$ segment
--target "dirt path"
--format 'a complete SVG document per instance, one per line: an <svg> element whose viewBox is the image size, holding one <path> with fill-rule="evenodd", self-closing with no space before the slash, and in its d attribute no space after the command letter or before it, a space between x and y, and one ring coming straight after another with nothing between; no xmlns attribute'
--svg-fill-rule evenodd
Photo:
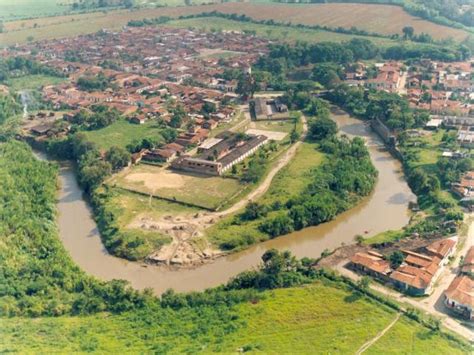
<svg viewBox="0 0 474 355"><path fill-rule="evenodd" d="M216 221L234 213L245 207L249 202L257 199L263 195L269 188L273 179L279 171L287 165L293 158L306 136L308 128L306 117L302 115L303 131L300 140L288 149L278 160L259 186L245 197L226 210L218 212L206 212L197 214L193 216L187 216L176 219L171 216L165 217L159 220L150 220L146 218L142 218L131 223L128 227L156 230L168 235L172 237L172 243L151 254L148 258L150 261L167 264L188 265L195 265L204 262L204 259L211 259L217 256L222 255L221 251L213 249L206 241L202 240L202 243L206 245L205 248L197 248L194 239L202 237L204 230L216 223Z"/></svg>
<svg viewBox="0 0 474 355"><path fill-rule="evenodd" d="M375 337L364 344L362 346L356 353L356 355L359 355L366 351L369 347L379 340L386 332L392 328L399 319L401 314L399 313L398 312L394 320L385 328L375 336Z"/></svg>
<svg viewBox="0 0 474 355"><path fill-rule="evenodd" d="M469 247L473 244L474 238L474 224L471 223L462 247L455 255L453 262L445 268L435 284L434 289L431 295L425 298L412 298L388 288L376 283L371 284L371 289L390 297L397 301L422 310L427 313L440 319L445 327L467 339L474 342L474 333L449 315L444 303L443 293L458 273L458 267L460 258L466 254ZM348 260L344 260L335 267L338 272L354 280L359 280L361 276L343 266ZM470 221L474 217L473 213L466 215L466 221Z"/></svg>

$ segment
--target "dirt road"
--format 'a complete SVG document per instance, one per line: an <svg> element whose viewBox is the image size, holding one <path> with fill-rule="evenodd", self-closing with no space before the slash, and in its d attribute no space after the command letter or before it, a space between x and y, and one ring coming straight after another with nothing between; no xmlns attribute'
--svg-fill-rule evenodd
<svg viewBox="0 0 474 355"><path fill-rule="evenodd" d="M364 344L361 347L356 353L356 355L359 355L366 351L369 347L379 340L384 334L394 326L399 319L401 314L399 313L398 312L394 320L385 328L375 336L375 337Z"/></svg>
<svg viewBox="0 0 474 355"><path fill-rule="evenodd" d="M183 264L194 265L204 262L205 258L209 259L222 254L221 251L213 249L206 241L201 238L201 243L205 245L204 249L199 249L193 241L197 238L202 237L204 231L212 225L218 220L234 213L245 207L249 202L257 199L263 195L269 188L273 179L279 171L287 165L295 155L298 149L306 137L308 128L306 116L302 116L303 130L300 140L288 149L278 160L259 186L245 197L226 210L218 212L206 212L185 218L175 218L171 216L157 220L150 220L142 219L132 222L131 227L158 230L172 237L172 243L162 248L148 257L152 261L169 264Z"/></svg>

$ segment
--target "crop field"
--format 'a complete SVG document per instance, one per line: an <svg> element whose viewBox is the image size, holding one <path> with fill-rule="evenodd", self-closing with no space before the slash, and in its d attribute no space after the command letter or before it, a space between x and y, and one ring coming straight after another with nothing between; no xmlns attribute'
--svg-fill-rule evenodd
<svg viewBox="0 0 474 355"><path fill-rule="evenodd" d="M143 164L134 167L130 170L119 174L108 183L125 189L138 192L193 205L209 209L214 209L224 203L243 190L245 186L235 179L212 176L200 176L182 173L177 173L160 167Z"/></svg>
<svg viewBox="0 0 474 355"><path fill-rule="evenodd" d="M263 353L297 354L322 353L353 354L367 341L373 338L395 318L395 312L343 288L324 282L318 282L304 287L274 290L263 292L264 299L256 303L241 303L225 312L235 314L231 327L226 327L219 319L219 315L207 308L174 310L170 308L156 310L151 318L140 311L127 312L120 315L101 313L95 315L76 317L53 317L32 319L24 318L0 319L1 338L0 343L0 352L69 353L97 352L102 353L120 352L126 349L127 353L143 353L158 352L177 353L234 353L240 348ZM387 333L367 350L368 354L395 353L427 354L436 349L437 354L462 354L468 352L468 346L463 347L403 317Z"/></svg>
<svg viewBox="0 0 474 355"><path fill-rule="evenodd" d="M403 26L413 26L416 33L425 32L437 39L453 38L458 41L464 40L468 34L464 31L443 26L411 16L399 7L386 5L360 4L303 4L224 3L222 4L173 7L148 8L130 11L121 10L105 12L100 12L14 21L5 23L6 32L0 35L0 44L5 45L26 42L29 36L36 40L59 38L95 32L103 28L119 29L129 21L162 16L178 17L182 15L198 14L204 12L218 11L229 14L233 13L244 14L258 20L264 20L273 19L278 22L295 24L318 25L349 28L355 27L369 31L385 34L401 33ZM330 40L331 35L326 32L321 32Z"/></svg>
<svg viewBox="0 0 474 355"><path fill-rule="evenodd" d="M206 31L217 30L221 31L238 30L242 31L246 30L251 31L255 31L258 36L274 40L289 42L302 41L313 43L328 41L339 42L351 40L353 38L367 38L367 37L348 34L337 33L328 31L311 29L305 29L257 24L235 21L222 18L194 18L190 19L175 20L162 25L181 28L194 28ZM387 45L394 44L395 41L385 38L369 37L373 42L382 45Z"/></svg>
<svg viewBox="0 0 474 355"><path fill-rule="evenodd" d="M126 146L135 140L141 140L144 138L161 138L160 133L161 129L156 122L150 120L143 124L136 124L130 123L123 119L121 119L104 128L96 130L84 132L89 140L97 145L101 149L106 150L113 146L120 146L125 148Z"/></svg>
<svg viewBox="0 0 474 355"><path fill-rule="evenodd" d="M73 2L69 0L0 0L0 20L8 21L23 18L36 17L49 16L61 14L69 10L68 4Z"/></svg>

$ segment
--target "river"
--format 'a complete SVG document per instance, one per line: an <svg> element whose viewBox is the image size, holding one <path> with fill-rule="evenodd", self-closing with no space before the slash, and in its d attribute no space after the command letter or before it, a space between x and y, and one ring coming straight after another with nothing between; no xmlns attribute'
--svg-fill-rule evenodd
<svg viewBox="0 0 474 355"><path fill-rule="evenodd" d="M262 254L269 248L277 248L281 250L289 250L298 257L319 257L322 251L338 247L342 243L349 244L354 242L354 235L371 236L388 229L399 229L409 221L408 202L415 199L402 175L400 163L384 150L381 141L364 123L349 116L340 110L332 114L342 133L366 138L374 165L379 172L378 182L372 194L354 208L340 215L333 221L312 227L253 246L243 251L220 258L211 263L192 269L171 270L166 267L152 266L126 261L108 254L102 243L89 207L83 199L82 193L78 185L71 165L63 164L60 170L60 189L58 202L60 235L65 247L75 262L86 272L104 280L121 279L128 280L133 287L138 289L151 288L158 294L170 288L180 291L198 291L224 283L237 274L258 265Z"/></svg>

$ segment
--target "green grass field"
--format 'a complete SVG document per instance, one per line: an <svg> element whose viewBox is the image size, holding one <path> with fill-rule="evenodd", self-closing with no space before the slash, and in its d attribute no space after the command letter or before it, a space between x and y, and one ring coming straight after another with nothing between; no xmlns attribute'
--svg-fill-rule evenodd
<svg viewBox="0 0 474 355"><path fill-rule="evenodd" d="M44 86L51 85L57 85L63 83L68 79L56 77L44 75L28 75L22 77L11 79L6 83L10 88L13 92L21 90L36 90L40 89Z"/></svg>
<svg viewBox="0 0 474 355"><path fill-rule="evenodd" d="M69 10L68 4L73 1L67 0L61 0L63 1L55 0L0 0L0 20L8 21L26 18L50 16L62 14Z"/></svg>
<svg viewBox="0 0 474 355"><path fill-rule="evenodd" d="M62 353L107 352L146 353L152 352L167 353L233 353L242 348L253 353L305 354L324 353L353 354L367 341L372 339L395 318L394 311L331 283L318 281L314 284L303 287L276 290L264 292L264 299L255 304L245 303L232 307L227 312L234 320L218 320L222 317L209 307L203 307L174 311L169 308L155 311L153 315L146 315L144 310L115 315L101 313L93 316L27 319L23 318L0 319L1 336L0 343L0 352ZM462 347L423 327L402 317L388 333L368 349L368 353L398 353L426 354L434 351L438 354L462 354L468 352L468 346ZM201 322L199 318L206 318L206 323Z"/></svg>
<svg viewBox="0 0 474 355"><path fill-rule="evenodd" d="M347 41L353 38L368 38L363 36L344 34L320 30L306 29L286 27L280 27L257 24L236 21L220 18L196 18L192 19L175 20L162 25L181 28L193 28L208 31L238 30L242 31L246 30L251 31L256 31L257 36L268 38L274 40L285 41L289 42L302 41L313 43L325 41L331 41L338 42ZM380 45L388 45L396 43L392 40L383 38L370 37L370 40Z"/></svg>
<svg viewBox="0 0 474 355"><path fill-rule="evenodd" d="M212 176L199 176L175 172L159 167L143 164L134 167L129 171L118 175L111 179L108 184L117 186L128 190L137 191L142 193L177 201L208 209L215 209L239 193L245 187L239 181L235 179Z"/></svg>
<svg viewBox="0 0 474 355"><path fill-rule="evenodd" d="M144 138L161 138L160 134L161 130L157 123L152 120L147 121L146 123L141 125L130 123L123 119L121 119L106 127L98 130L88 131L84 132L89 140L97 145L101 149L106 150L113 146L118 146L125 147L133 141L136 140L141 140Z"/></svg>
<svg viewBox="0 0 474 355"><path fill-rule="evenodd" d="M268 206L276 202L285 203L290 197L301 193L311 180L310 172L321 164L323 160L323 154L315 150L315 145L306 142L301 145L292 161L278 173L273 180L268 191L257 201ZM239 245L243 246L268 239L269 236L259 231L258 227L261 222L260 220L248 221L237 224L232 224L234 216L230 216L223 219L209 229L207 233L209 240L217 246L230 245ZM269 216L273 215L270 212Z"/></svg>

